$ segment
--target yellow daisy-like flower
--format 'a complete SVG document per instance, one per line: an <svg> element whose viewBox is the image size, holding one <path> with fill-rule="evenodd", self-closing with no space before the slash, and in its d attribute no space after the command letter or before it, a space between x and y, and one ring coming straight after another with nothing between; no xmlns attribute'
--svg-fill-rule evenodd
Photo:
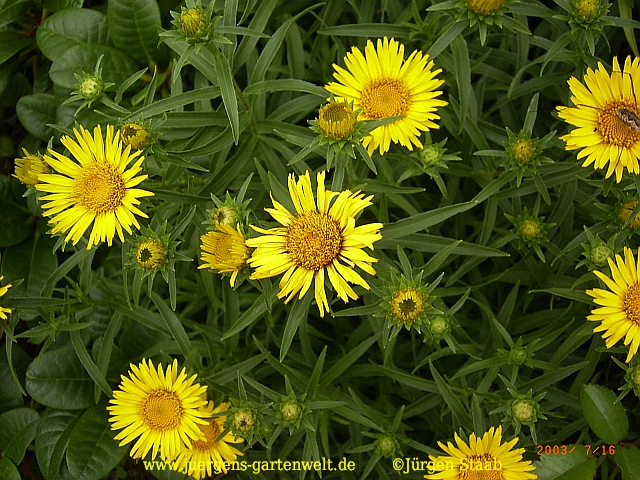
<svg viewBox="0 0 640 480"><path fill-rule="evenodd" d="M489 15L494 13L498 10L504 5L505 1L503 0L467 0L467 3L470 9L474 11L475 13L483 15Z"/></svg>
<svg viewBox="0 0 640 480"><path fill-rule="evenodd" d="M454 436L457 447L450 442L445 445L441 442L437 443L449 456L429 456L433 462L442 462L443 470L433 474L425 475L425 479L468 480L533 480L538 478L536 474L531 473L535 468L530 461L522 461L522 455L526 450L523 448L512 450L518 441L517 437L507 443L501 443L502 425L497 428L492 427L480 439L473 432L470 437L468 446L455 432Z"/></svg>
<svg viewBox="0 0 640 480"><path fill-rule="evenodd" d="M354 193L350 191L334 192L324 189L325 171L317 173L317 205L314 199L309 172L304 173L296 183L293 173L288 178L288 189L297 214L291 213L272 197L274 208L265 210L283 227L266 230L256 227L251 228L265 235L247 240L247 245L256 248L248 262L254 269L251 279L267 278L284 273L279 285L281 289L277 296L288 302L299 292L299 298L303 297L315 280L315 298L322 317L329 308L324 285L326 273L338 296L345 302L358 297L348 283L356 284L369 289L367 282L354 270L355 265L370 274L375 275L372 264L378 261L361 250L365 247L373 249L373 243L383 237L378 233L383 224L377 223L355 226L355 216L371 203L372 196L366 197L358 192Z"/></svg>
<svg viewBox="0 0 640 480"><path fill-rule="evenodd" d="M218 416L207 419L207 424L199 426L206 439L193 441L191 447L181 451L173 466L174 471L183 471L187 467L187 474L198 480L214 474L227 473L228 469L226 464L232 464L240 456L245 455L230 444L243 443L243 438L237 438L229 432L218 440L219 435L224 431L225 427L226 416ZM210 400L208 405L202 409L210 416L227 411L231 403L222 403L214 409L214 403Z"/></svg>
<svg viewBox="0 0 640 480"><path fill-rule="evenodd" d="M585 157L583 168L593 163L596 169L604 169L609 162L605 178L609 178L615 171L617 183L621 181L624 168L636 174L640 173L639 159L640 155L640 110L638 106L635 92L640 92L640 58L627 57L622 71L615 56L613 62L613 70L611 77L600 62L596 71L589 68L584 78L584 84L574 77L568 81L572 95L571 100L575 107L557 107L560 117L571 125L578 127L560 138L565 141L567 150L582 149L577 155L578 159Z"/></svg>
<svg viewBox="0 0 640 480"><path fill-rule="evenodd" d="M422 315L425 309L424 295L417 289L412 287L408 287L397 291L392 295L390 303L390 311L395 320L402 324L410 324Z"/></svg>
<svg viewBox="0 0 640 480"><path fill-rule="evenodd" d="M138 265L145 270L155 270L162 266L166 259L167 255L167 251L164 245L159 241L152 239L146 239L137 244L135 255L135 258Z"/></svg>
<svg viewBox="0 0 640 480"><path fill-rule="evenodd" d="M11 309L4 307L0 306L0 319L5 320L5 321L8 319L7 314L11 314ZM9 284L8 284L0 288L0 297L4 296L8 290L13 285ZM0 276L0 282L3 280L4 276Z"/></svg>
<svg viewBox="0 0 640 480"><path fill-rule="evenodd" d="M51 233L68 232L64 240L77 244L92 223L93 227L88 241L87 250L105 239L110 247L116 231L121 241L124 241L123 228L131 235L131 225L141 228L134 214L147 218L147 215L134 206L140 204L139 197L150 196L154 194L144 190L133 188L146 179L147 175L134 176L142 170L143 157L138 158L142 152L136 151L132 153L129 146L123 150L118 131L114 134L114 127L109 124L104 142L100 126L95 127L93 136L81 126L79 131L74 129L77 142L66 135L60 140L76 159L76 161L49 149L54 158L44 155L44 161L58 173L39 175L36 189L50 194L41 198L45 216L52 217L48 222L54 225ZM127 169L128 164L135 160L134 164Z"/></svg>
<svg viewBox="0 0 640 480"><path fill-rule="evenodd" d="M249 256L244 236L241 232L238 224L235 229L228 225L221 223L218 227L221 232L210 231L201 236L201 251L202 249L201 259L204 263L198 267L199 269L208 268L217 270L221 273L232 273L230 281L231 287L234 287L236 278L240 270L244 267Z"/></svg>
<svg viewBox="0 0 640 480"><path fill-rule="evenodd" d="M191 447L193 441L205 439L199 426L206 425L210 413L201 408L208 402L202 397L206 391L206 387L194 382L196 375L188 378L185 367L179 374L177 360L167 367L165 373L160 365L156 369L152 361L144 359L140 365L130 365L129 377L121 376L122 381L119 390L115 390L107 408L111 415L112 430L123 430L114 437L120 441L120 447L137 439L130 454L134 458L144 458L151 449L153 459L159 451L162 459L168 461L175 459L182 449Z"/></svg>
<svg viewBox="0 0 640 480"><path fill-rule="evenodd" d="M624 337L624 345L631 345L626 360L627 364L637 352L640 345L640 264L636 263L632 250L625 246L624 251L624 260L620 255L616 255L616 264L611 258L607 258L612 274L612 279L597 270L593 271L607 286L611 291L596 288L585 292L594 298L594 302L601 307L593 310L587 319L591 321L598 321L603 322L593 330L596 332L602 332L607 348L610 348Z"/></svg>
<svg viewBox="0 0 640 480"><path fill-rule="evenodd" d="M122 142L125 147L128 145L135 149L143 149L149 142L150 134L146 126L136 122L129 122L122 127L121 132L121 136Z"/></svg>
<svg viewBox="0 0 640 480"><path fill-rule="evenodd" d="M354 131L357 124L357 115L349 103L346 101L331 101L319 110L319 115L316 121L319 129L327 138L341 140L347 139Z"/></svg>
<svg viewBox="0 0 640 480"><path fill-rule="evenodd" d="M331 82L325 88L340 100L352 101L356 110L361 109L360 120L375 120L393 116L404 116L404 118L377 128L370 135L363 138L362 142L370 154L378 147L382 155L388 150L391 142L399 143L411 150L414 146L423 147L419 139L421 131L440 128L434 121L440 118L435 112L437 108L447 105L446 101L435 99L443 92L435 90L445 82L435 78L441 69L433 70L434 62L428 62L428 56L418 51L413 51L405 62L404 57L404 46L393 39L389 40L385 36L384 40L378 39L376 49L372 41L368 40L364 54L355 46L346 56L344 61L348 71L334 64L335 71L334 76L339 83Z"/></svg>
<svg viewBox="0 0 640 480"><path fill-rule="evenodd" d="M39 183L38 176L44 173L49 173L51 170L47 164L43 160L41 156L30 154L27 150L23 148L24 156L23 158L15 158L15 172L13 176L19 180L24 184L34 186Z"/></svg>

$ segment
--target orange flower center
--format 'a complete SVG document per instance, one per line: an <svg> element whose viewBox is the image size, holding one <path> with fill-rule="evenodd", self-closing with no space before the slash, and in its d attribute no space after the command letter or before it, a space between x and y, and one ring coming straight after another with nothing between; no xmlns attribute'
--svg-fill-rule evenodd
<svg viewBox="0 0 640 480"><path fill-rule="evenodd" d="M338 222L328 214L314 211L300 213L287 227L285 243L285 248L293 262L299 267L309 270L317 271L333 262L341 252L343 243L342 231Z"/></svg>
<svg viewBox="0 0 640 480"><path fill-rule="evenodd" d="M126 194L126 187L124 179L121 173L112 165L105 163L94 163L84 168L83 172L76 182L75 194L79 204L96 215L113 212L122 205L122 202Z"/></svg>
<svg viewBox="0 0 640 480"><path fill-rule="evenodd" d="M192 448L204 452L210 450L213 445L215 445L217 437L219 436L222 431L221 427L218 424L214 419L208 419L206 425L198 425L200 429L205 435L205 440L196 440L192 441ZM225 417L221 417L222 419L227 418Z"/></svg>
<svg viewBox="0 0 640 480"><path fill-rule="evenodd" d="M150 391L140 407L140 413L144 422L151 430L163 432L173 430L178 427L184 413L182 402L175 392L165 389L160 388Z"/></svg>
<svg viewBox="0 0 640 480"><path fill-rule="evenodd" d="M625 148L629 148L637 142L640 138L640 117L639 119L636 105L630 102L614 101L600 108L598 119L596 123L596 130L602 136L604 143L619 146Z"/></svg>
<svg viewBox="0 0 640 480"><path fill-rule="evenodd" d="M490 454L487 453L482 455L472 455L467 457L466 470L460 470L459 476L459 480L504 480L502 464L498 462L496 458Z"/></svg>
<svg viewBox="0 0 640 480"><path fill-rule="evenodd" d="M363 114L370 119L380 119L392 116L404 115L408 112L410 105L410 92L402 80L396 79L381 79L370 83L365 87L361 95L360 103L363 110Z"/></svg>
<svg viewBox="0 0 640 480"><path fill-rule="evenodd" d="M636 324L640 326L640 283L636 282L628 288L624 296L623 305L623 309L629 320Z"/></svg>

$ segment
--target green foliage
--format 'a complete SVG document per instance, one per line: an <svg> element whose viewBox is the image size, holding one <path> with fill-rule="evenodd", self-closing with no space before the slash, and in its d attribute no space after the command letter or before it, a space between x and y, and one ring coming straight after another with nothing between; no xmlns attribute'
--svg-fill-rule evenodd
<svg viewBox="0 0 640 480"><path fill-rule="evenodd" d="M584 290L609 289L592 271L615 278L609 263L624 247L637 248L638 180L626 170L620 183L578 160L560 137L571 131L555 107L570 105L569 77L581 81L588 68L611 70L612 55L621 62L637 48L638 11L630 0L599 4L590 17L571 0L510 0L493 12L474 11L472 1L390 0L209 1L97 0L0 0L0 290L0 306L12 312L0 324L0 479L15 480L29 467L37 479L190 478L181 473L147 468L129 457L132 442L119 446L106 408L130 368L145 358L166 366L175 359L206 388L215 405L231 402L220 439L229 432L239 434L246 425L233 423L236 414L254 420L239 448L249 468L228 473L229 478L318 478L318 472L253 471L251 462L353 460L355 470L321 472L324 479L393 478L395 458L428 460L457 434L465 441L502 424L504 442L515 439L540 480L640 479L636 360L626 364L625 336L609 349L587 316L598 306ZM221 232L220 214L247 239L257 239L261 229L283 228L264 209L297 211L288 186L308 171L316 195L316 173L325 170L327 190L360 192L372 202L355 217L355 228L379 222L381 238L373 243L375 276L355 268L367 286L350 283L357 298L341 301L333 273L323 272L329 311L319 315L313 281L305 295L278 295L293 272L256 279L254 265L240 264L232 289L228 272L203 267L202 235ZM132 121L146 129L140 188L154 194L141 200L130 230L86 251L86 234L75 246L64 238L80 219L55 234L42 197L53 193L22 185L14 175L14 159L24 155L76 156L63 136L74 138L74 129L113 125L117 131ZM428 54L447 105L436 110L435 127L419 136L423 148L392 142L389 152L370 154L358 140L376 128L398 125L404 115L361 122L350 138L328 142L313 125L330 96L325 88L349 51L386 36L402 43L406 60L415 50ZM427 304L415 328L390 320L392 294L411 286ZM169 261L151 272L136 263L136 245L154 238L167 248ZM83 96L79 83L93 76L103 84L95 98ZM622 79L633 83L633 96L640 95L640 78ZM415 470L405 477L421 478L428 472Z"/></svg>

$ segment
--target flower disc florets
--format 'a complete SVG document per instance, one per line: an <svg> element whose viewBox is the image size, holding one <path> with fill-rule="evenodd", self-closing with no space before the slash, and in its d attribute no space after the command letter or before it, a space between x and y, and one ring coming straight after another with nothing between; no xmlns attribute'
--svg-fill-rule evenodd
<svg viewBox="0 0 640 480"><path fill-rule="evenodd" d="M149 144L150 136L149 129L144 125L138 122L130 122L121 127L121 137L123 145L127 146L128 145L135 149L142 150Z"/></svg>
<svg viewBox="0 0 640 480"><path fill-rule="evenodd" d="M248 217L248 212L247 207L251 199L249 199L243 202L238 199L233 199L227 191L224 202L213 195L211 197L215 204L215 208L207 210L207 219L202 223L206 226L207 230L220 231L223 226L227 226L235 230L239 223L243 227Z"/></svg>
<svg viewBox="0 0 640 480"><path fill-rule="evenodd" d="M482 15L491 15L495 13L504 6L505 0L467 0L467 5L470 10L477 14Z"/></svg>
<svg viewBox="0 0 640 480"><path fill-rule="evenodd" d="M576 23L582 26L587 27L600 21L607 13L609 6L608 4L604 3L600 0L574 0L571 4L571 8L570 13Z"/></svg>
<svg viewBox="0 0 640 480"><path fill-rule="evenodd" d="M522 214L515 217L507 214L504 215L513 223L515 228L512 231L520 241L521 247L524 245L534 249L542 261L544 261L544 256L539 246L544 242L548 240L547 235L549 228L555 225L555 223L544 223L544 217L539 217L536 213L530 214L525 206Z"/></svg>
<svg viewBox="0 0 640 480"><path fill-rule="evenodd" d="M513 419L521 424L531 424L537 422L537 413L540 408L538 403L525 397L524 397L509 401L508 409L508 413Z"/></svg>
<svg viewBox="0 0 640 480"><path fill-rule="evenodd" d="M212 40L216 41L221 40L224 42L225 38L219 35L214 34L215 27L215 23L220 17L212 18L213 8L215 2L210 2L206 10L204 10L200 1L186 0L186 7L181 7L180 13L170 11L173 18L172 23L176 29L175 33L167 32L163 32L160 36L177 36L191 44L205 44Z"/></svg>
<svg viewBox="0 0 640 480"><path fill-rule="evenodd" d="M399 277L392 271L392 284L384 287L385 294L380 305L383 309L386 319L387 328L393 325L404 327L408 330L412 328L419 332L425 323L429 313L438 312L431 304L435 297L428 294L430 289L421 283L421 273L414 279L410 280L403 275Z"/></svg>
<svg viewBox="0 0 640 480"><path fill-rule="evenodd" d="M352 105L345 101L331 101L320 109L316 123L321 132L328 138L338 140L347 140L355 130L357 123L357 114L354 110Z"/></svg>
<svg viewBox="0 0 640 480"><path fill-rule="evenodd" d="M292 433L299 428L307 409L304 404L304 395L298 398L292 392L287 396L283 396L280 403L275 406L276 414L276 422L282 424L283 427L288 427L291 434Z"/></svg>

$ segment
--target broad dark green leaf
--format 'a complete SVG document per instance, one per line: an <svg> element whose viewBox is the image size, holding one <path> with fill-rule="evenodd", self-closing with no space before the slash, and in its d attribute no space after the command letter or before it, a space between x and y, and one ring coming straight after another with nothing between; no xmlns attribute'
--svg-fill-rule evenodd
<svg viewBox="0 0 640 480"><path fill-rule="evenodd" d="M586 419L593 431L607 444L616 444L627 436L629 431L629 422L624 408L617 399L615 395L610 389L596 385L591 384L583 386L580 397Z"/></svg>
<svg viewBox="0 0 640 480"><path fill-rule="evenodd" d="M104 405L92 407L84 412L74 428L68 445L66 458L69 469L74 478L101 479L113 469L127 453L127 448L120 448L115 440L108 419L108 413Z"/></svg>
<svg viewBox="0 0 640 480"><path fill-rule="evenodd" d="M13 31L0 31L0 64L5 62L14 55L24 48L32 44L33 40L26 36Z"/></svg>
<svg viewBox="0 0 640 480"><path fill-rule="evenodd" d="M21 192L23 188L18 180L0 174L0 210L2 213L0 216L0 247L6 247L18 244L23 241L32 233L34 225L32 217L27 208L24 201L21 197Z"/></svg>
<svg viewBox="0 0 640 480"><path fill-rule="evenodd" d="M615 461L622 470L622 480L640 480L640 451L634 444L629 446L616 446L616 452L614 456Z"/></svg>
<svg viewBox="0 0 640 480"><path fill-rule="evenodd" d="M574 450L564 455L542 455L539 461L533 463L536 467L535 472L539 480L591 480L595 477L597 457L588 458L585 446L579 445L567 445L568 451Z"/></svg>
<svg viewBox="0 0 640 480"><path fill-rule="evenodd" d="M47 142L53 135L53 129L46 124L56 124L56 113L58 105L60 102L54 95L46 94L34 94L21 97L16 106L16 112L21 123L32 135L41 140Z"/></svg>
<svg viewBox="0 0 640 480"><path fill-rule="evenodd" d="M36 431L35 444L35 453L40 469L47 480L53 480L56 476L58 472L74 427L81 415L76 412L47 408L40 417Z"/></svg>
<svg viewBox="0 0 640 480"><path fill-rule="evenodd" d="M7 457L2 457L4 458L0 458L0 477L4 480L21 480L20 474L18 470L11 460Z"/></svg>
<svg viewBox="0 0 640 480"><path fill-rule="evenodd" d="M21 17L27 10L32 0L2 0L0 3L0 28L5 26Z"/></svg>
<svg viewBox="0 0 640 480"><path fill-rule="evenodd" d="M93 404L93 381L84 369L73 348L64 348L50 351L40 355L29 365L26 376L26 391L38 402L49 407L67 410L71 410L85 408Z"/></svg>
<svg viewBox="0 0 640 480"><path fill-rule="evenodd" d="M19 408L3 413L0 417L0 451L2 451L4 456L10 458L16 465L21 463L27 448L35 438L37 425L39 416L36 411L26 408Z"/></svg>
<svg viewBox="0 0 640 480"><path fill-rule="evenodd" d="M158 31L161 22L158 2L154 0L109 0L108 4L107 17L111 40L116 47L141 63L147 64L155 60L157 55Z"/></svg>
<svg viewBox="0 0 640 480"><path fill-rule="evenodd" d="M50 236L36 235L25 242L8 248L2 258L2 270L6 278L25 280L12 290L12 294L23 296L40 296L44 289L47 278L57 269L57 256L52 253L55 242Z"/></svg>
<svg viewBox="0 0 640 480"><path fill-rule="evenodd" d="M107 17L97 10L89 9L70 9L57 12L46 18L37 30L36 39L39 47L43 54L53 62L74 46L93 45L104 45L108 37Z"/></svg>
<svg viewBox="0 0 640 480"><path fill-rule="evenodd" d="M93 74L98 58L104 55L101 65L103 72L103 80L118 85L125 81L128 77L138 70L137 64L128 56L115 48L101 45L76 45L65 52L53 62L50 71L51 80L59 86L73 90L78 82L73 73L80 75L84 72Z"/></svg>
<svg viewBox="0 0 640 480"><path fill-rule="evenodd" d="M85 0L44 0L43 7L47 10L52 12L56 12L67 9L81 9L81 8Z"/></svg>

